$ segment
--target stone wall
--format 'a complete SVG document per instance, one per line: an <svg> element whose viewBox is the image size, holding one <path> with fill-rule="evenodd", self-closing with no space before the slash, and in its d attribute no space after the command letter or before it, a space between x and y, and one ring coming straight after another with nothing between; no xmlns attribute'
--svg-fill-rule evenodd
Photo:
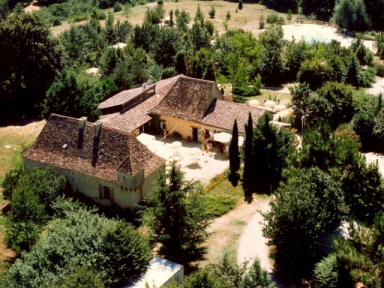
<svg viewBox="0 0 384 288"><path fill-rule="evenodd" d="M161 170L165 171L165 164L155 171L146 178L142 186L138 187L134 190L131 190L117 183L111 182L71 170L61 168L52 166L58 174L65 176L74 193L81 193L92 199L94 201L104 206L109 206L114 203L123 209L132 208L147 195L152 187L152 183L156 179L157 171ZM30 172L32 168L36 167L43 169L50 165L48 165L27 159L24 158L24 167L26 172ZM113 195L113 200L105 199L100 199L100 185L108 187Z"/></svg>
<svg viewBox="0 0 384 288"><path fill-rule="evenodd" d="M205 140L204 136L205 130L220 132L232 132L230 131L226 131L222 129L209 126L189 121L162 115L159 119L166 121L166 129L169 134L170 131L170 135L171 137L174 132L179 132L182 137L182 139L186 140L189 136L192 140L192 128L197 128L201 133L198 134L198 141L202 143L206 141Z"/></svg>

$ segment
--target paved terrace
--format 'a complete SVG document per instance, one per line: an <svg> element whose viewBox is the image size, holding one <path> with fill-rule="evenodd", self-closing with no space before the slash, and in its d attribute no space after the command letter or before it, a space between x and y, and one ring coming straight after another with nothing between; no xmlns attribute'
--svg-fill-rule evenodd
<svg viewBox="0 0 384 288"><path fill-rule="evenodd" d="M229 162L226 156L219 153L219 146L213 146L213 152L210 156L199 148L202 143L194 142L189 142L177 139L171 137L167 137L167 141L165 144L160 135L153 136L148 134L142 133L136 138L149 148L148 149L157 155L167 160L167 164L174 160L178 161L181 166L181 171L185 172L186 179L191 180L200 180L203 184L207 184L215 176L225 171L229 166Z"/></svg>

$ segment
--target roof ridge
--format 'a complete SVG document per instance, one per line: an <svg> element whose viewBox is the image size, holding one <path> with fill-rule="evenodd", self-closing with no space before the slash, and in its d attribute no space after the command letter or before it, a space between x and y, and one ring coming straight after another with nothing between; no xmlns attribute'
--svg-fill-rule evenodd
<svg viewBox="0 0 384 288"><path fill-rule="evenodd" d="M203 79L190 77L188 76L183 75L185 74L180 74L181 77L179 78L183 78L187 80L191 80L197 82L210 83L214 84L212 83L217 83L215 82L216 81Z"/></svg>

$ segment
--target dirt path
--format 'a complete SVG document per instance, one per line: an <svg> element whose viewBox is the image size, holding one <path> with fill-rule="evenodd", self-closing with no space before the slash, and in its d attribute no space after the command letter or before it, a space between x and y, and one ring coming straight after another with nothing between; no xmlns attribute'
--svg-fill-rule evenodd
<svg viewBox="0 0 384 288"><path fill-rule="evenodd" d="M366 92L370 94L377 95L380 93L384 93L384 78L376 77L375 79L375 83L373 83L371 87L366 90Z"/></svg>
<svg viewBox="0 0 384 288"><path fill-rule="evenodd" d="M262 232L263 222L264 220L260 212L266 212L270 210L269 199L259 203L260 207L260 210L256 212L248 223L240 239L237 254L237 263L240 264L245 261L250 261L250 265L257 256L260 259L261 267L266 270L270 273L272 272L272 266L268 254L269 249L267 245L267 239L263 237Z"/></svg>
<svg viewBox="0 0 384 288"><path fill-rule="evenodd" d="M288 287L273 273L273 266L269 257L269 248L266 243L267 243L267 239L262 235L262 230L264 219L260 212L267 212L271 209L269 205L270 197L258 203L260 208L258 210L249 221L240 238L237 253L237 261L238 265L245 261L249 261L248 267L253 263L254 258L259 258L260 260L261 267L269 273L278 288L284 288Z"/></svg>
<svg viewBox="0 0 384 288"><path fill-rule="evenodd" d="M214 263L222 257L226 253L236 261L236 254L239 236L240 238L248 221L251 221L252 217L261 207L261 202L255 200L249 204L241 199L236 208L228 213L214 220L208 228L208 232L212 233L206 243L208 248L207 260L200 263L202 267L210 263Z"/></svg>

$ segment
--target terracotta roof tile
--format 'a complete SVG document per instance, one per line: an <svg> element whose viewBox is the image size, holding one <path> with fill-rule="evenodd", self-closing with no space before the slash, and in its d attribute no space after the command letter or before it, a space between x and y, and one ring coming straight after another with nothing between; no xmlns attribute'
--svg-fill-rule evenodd
<svg viewBox="0 0 384 288"><path fill-rule="evenodd" d="M143 125L152 119L147 112L160 103L163 98L170 90L181 75L175 77L167 79L162 80L156 83L155 89L156 93L142 100L140 100L126 109L115 113L104 115L102 117L103 122L108 125L113 127L131 132L139 127ZM115 98L113 102L118 106L128 101L121 96L123 92L127 95L132 95L135 93L127 93L132 90L127 90L120 93L105 101Z"/></svg>
<svg viewBox="0 0 384 288"><path fill-rule="evenodd" d="M173 86L158 105L149 111L152 113L160 115L166 115L172 117L195 122L199 122L202 118L208 104L207 103L211 95L215 82L187 77L183 75L181 75Z"/></svg>
<svg viewBox="0 0 384 288"><path fill-rule="evenodd" d="M151 109L159 103L162 98L157 94L146 99L125 111L123 111L103 116L102 117L103 122L108 125L113 127L131 132L146 123L152 119L147 113Z"/></svg>
<svg viewBox="0 0 384 288"><path fill-rule="evenodd" d="M239 133L245 133L244 126L248 119L249 112L251 112L252 118L255 124L263 114L264 114L265 110L259 108L255 108L251 107L245 105L218 99L214 99L209 107L200 123L206 125L219 128L230 131L233 129L234 120L237 119Z"/></svg>
<svg viewBox="0 0 384 288"><path fill-rule="evenodd" d="M131 133L116 129L103 124L101 128L100 136L97 140L94 136L93 124L86 123L83 133L80 132L78 119L52 114L49 118L44 128L31 148L23 153L23 157L37 162L79 172L112 182L117 182L117 169L129 158L135 158L134 162L127 168L122 168L122 171L135 174L138 170L143 169L147 175L165 163L165 160L155 155L140 142Z"/></svg>

